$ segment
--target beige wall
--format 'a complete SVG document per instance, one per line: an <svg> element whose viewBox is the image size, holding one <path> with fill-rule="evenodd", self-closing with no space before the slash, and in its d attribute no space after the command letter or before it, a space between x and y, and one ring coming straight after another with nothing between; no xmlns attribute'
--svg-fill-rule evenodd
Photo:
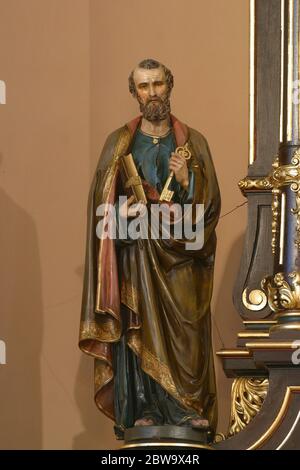
<svg viewBox="0 0 300 470"><path fill-rule="evenodd" d="M207 136L213 154L222 194L223 214L244 201L237 188L236 182L246 174L247 162L248 88L248 2L239 0L188 0L184 2L166 0L150 4L144 0L0 0L0 80L6 80L7 104L0 107L0 336L7 343L7 365L0 365L0 448L111 448L116 446L110 421L98 413L93 403L92 361L77 350L77 343L85 236L85 214L88 186L101 148L107 134L138 114L138 109L127 88L127 78L132 67L143 58L154 57L171 67L176 78L171 107L175 115ZM231 294L239 260L246 221L246 208L244 207L220 220L213 307L215 348L234 346L240 323L231 301ZM217 361L220 411L220 430L226 430L228 420L230 384Z"/></svg>
<svg viewBox="0 0 300 470"><path fill-rule="evenodd" d="M1 222L0 237L0 300L0 337L7 343L7 365L0 367L0 448L70 448L83 427L78 392L80 388L78 372L81 353L76 349L82 280L82 267L84 250L86 193L89 182L89 4L81 0L0 0L0 74L7 86L7 104L0 106L0 218Z"/></svg>

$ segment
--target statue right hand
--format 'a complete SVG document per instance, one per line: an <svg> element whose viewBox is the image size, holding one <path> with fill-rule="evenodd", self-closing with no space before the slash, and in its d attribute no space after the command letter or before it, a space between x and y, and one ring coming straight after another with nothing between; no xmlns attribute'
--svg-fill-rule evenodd
<svg viewBox="0 0 300 470"><path fill-rule="evenodd" d="M124 202L119 208L119 213L121 217L126 218L133 218L140 214L142 217L147 209L146 206L143 202L134 203L134 196L132 196Z"/></svg>

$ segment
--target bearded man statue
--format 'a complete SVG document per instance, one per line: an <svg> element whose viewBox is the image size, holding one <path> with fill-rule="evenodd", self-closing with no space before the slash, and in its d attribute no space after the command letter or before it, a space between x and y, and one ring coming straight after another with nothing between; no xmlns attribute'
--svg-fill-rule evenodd
<svg viewBox="0 0 300 470"><path fill-rule="evenodd" d="M165 425L215 428L217 417L215 378L211 337L211 318L210 305L212 293L216 240L215 230L220 212L220 196L216 175L207 141L202 134L184 124L170 113L170 97L174 82L173 75L167 67L153 59L145 59L133 70L129 78L129 90L139 103L141 114L108 136L102 151L89 194L86 257L80 335L80 349L95 358L95 401L100 410L113 420L117 437L122 438L125 430L134 426ZM172 170L174 176L170 187L174 194L172 202L184 207L203 204L203 244L186 249L186 240L175 236L137 239L116 237L99 237L96 233L99 218L95 212L100 205L112 204L119 216L132 220L154 203L158 204L165 184ZM134 200L134 195L119 205L119 197L127 194L122 173L121 157L131 154L146 195L146 203ZM190 153L189 161L177 149L181 147L188 148Z"/></svg>

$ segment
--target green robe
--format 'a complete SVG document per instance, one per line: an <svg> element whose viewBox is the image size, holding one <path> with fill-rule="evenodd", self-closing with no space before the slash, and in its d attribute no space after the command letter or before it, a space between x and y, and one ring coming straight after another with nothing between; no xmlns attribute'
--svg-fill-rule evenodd
<svg viewBox="0 0 300 470"><path fill-rule="evenodd" d="M215 382L211 340L210 304L213 284L213 273L216 243L215 229L220 211L220 195L215 173L207 142L201 134L181 123L172 115L172 123L177 147L188 143L192 156L188 166L194 177L193 204L203 203L205 208L204 219L205 226L204 246L200 249L186 251L184 240L156 240L148 239L129 244L120 250L113 239L99 240L96 236L96 208L101 203L115 203L118 196L124 193L120 171L120 156L128 154L131 150L141 116L109 136L102 152L90 192L88 208L88 225L86 259L80 335L80 346L83 351L95 357L95 399L98 406L105 414L115 420L117 407L114 402L116 357L125 347L130 349L132 356L142 374L150 378L190 416L194 413L209 419L211 426L215 427L217 418ZM128 407L126 419L129 426L133 424L135 416ZM126 370L129 383L131 378Z"/></svg>

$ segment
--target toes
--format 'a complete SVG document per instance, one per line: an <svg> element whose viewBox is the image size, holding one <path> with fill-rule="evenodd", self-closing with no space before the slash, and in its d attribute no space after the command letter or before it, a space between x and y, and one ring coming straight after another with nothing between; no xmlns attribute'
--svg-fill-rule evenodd
<svg viewBox="0 0 300 470"><path fill-rule="evenodd" d="M140 419L136 420L134 425L137 426L150 426L154 424L154 423L152 419L148 419L144 418L145 419Z"/></svg>
<svg viewBox="0 0 300 470"><path fill-rule="evenodd" d="M209 425L209 424L208 420L204 419L195 419L191 420L192 427L193 426L204 427L208 427Z"/></svg>

